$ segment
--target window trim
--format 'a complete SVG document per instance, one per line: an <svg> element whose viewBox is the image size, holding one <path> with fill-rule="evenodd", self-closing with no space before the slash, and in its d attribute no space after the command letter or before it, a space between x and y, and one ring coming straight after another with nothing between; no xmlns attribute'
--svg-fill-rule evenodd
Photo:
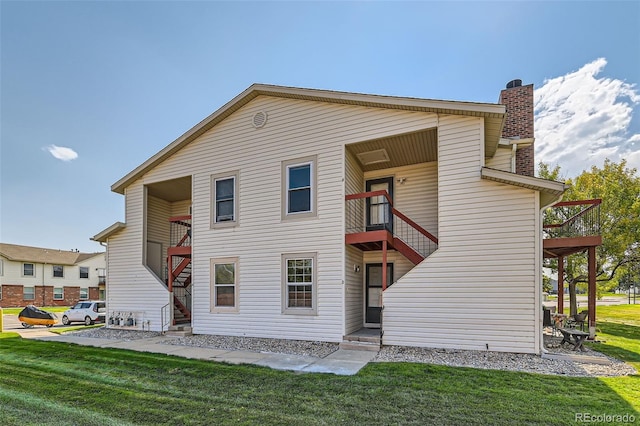
<svg viewBox="0 0 640 426"><path fill-rule="evenodd" d="M281 210L282 220L294 220L317 217L317 155L282 161L281 192ZM310 211L298 212L289 212L289 170L294 167L308 165L310 165Z"/></svg>
<svg viewBox="0 0 640 426"><path fill-rule="evenodd" d="M22 264L22 277L36 277L36 272L35 263L25 262L23 263ZM29 274L25 274L25 269L24 269L26 265L32 265L32 274L28 275Z"/></svg>
<svg viewBox="0 0 640 426"><path fill-rule="evenodd" d="M211 180L211 228L221 228L234 227L239 225L239 204L238 200L239 196L239 171L236 170L231 172L212 175ZM221 221L217 221L217 204L216 195L217 197L216 184L217 181L227 180L228 179L234 179L233 189L234 187L233 202L233 220Z"/></svg>
<svg viewBox="0 0 640 426"><path fill-rule="evenodd" d="M215 313L235 313L239 312L239 301L238 297L239 293L239 257L227 257L223 258L210 258L210 312ZM215 271L215 264L234 264L234 306L216 306L216 292ZM226 283L225 286L229 286Z"/></svg>
<svg viewBox="0 0 640 426"><path fill-rule="evenodd" d="M52 278L64 278L64 265L55 264L53 265L52 266ZM60 267L62 275L60 276L56 276L56 267Z"/></svg>
<svg viewBox="0 0 640 426"><path fill-rule="evenodd" d="M90 268L87 266L80 266L79 269L79 279L90 279ZM85 268L87 272L86 273L86 277L84 277L82 276L82 272L83 268Z"/></svg>
<svg viewBox="0 0 640 426"><path fill-rule="evenodd" d="M64 287L55 287L54 286L53 291L52 299L55 300L59 301L60 300L64 300ZM56 294L56 292L57 290L61 290L61 296L57 297Z"/></svg>
<svg viewBox="0 0 640 426"><path fill-rule="evenodd" d="M35 300L35 286L23 286L23 300ZM28 288L32 289L33 296L29 298L26 297L26 292L24 291Z"/></svg>
<svg viewBox="0 0 640 426"><path fill-rule="evenodd" d="M282 273L282 293L281 297L282 305L282 313L288 315L300 315L313 316L317 315L317 289L318 285L317 276L318 267L317 258L318 260L317 252L305 252L303 253L287 253L281 255ZM312 304L311 308L303 307L288 307L288 280L287 261L293 259L312 259L312 291L311 289Z"/></svg>

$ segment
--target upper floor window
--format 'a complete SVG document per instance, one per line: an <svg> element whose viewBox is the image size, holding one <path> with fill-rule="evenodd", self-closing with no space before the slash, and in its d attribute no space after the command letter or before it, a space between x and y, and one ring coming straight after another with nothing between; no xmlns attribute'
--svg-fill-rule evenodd
<svg viewBox="0 0 640 426"><path fill-rule="evenodd" d="M283 171L284 177L283 182L284 186L283 191L284 198L283 203L284 216L301 216L306 217L315 215L316 206L315 191L315 157L310 158L294 160L283 163Z"/></svg>
<svg viewBox="0 0 640 426"><path fill-rule="evenodd" d="M0 259L0 276L3 276L3 274L4 260L2 259Z"/></svg>
<svg viewBox="0 0 640 426"><path fill-rule="evenodd" d="M213 177L213 195L214 201L213 205L214 215L214 224L236 222L236 185L237 179L235 175L231 176L226 176L217 178Z"/></svg>
<svg viewBox="0 0 640 426"><path fill-rule="evenodd" d="M62 278L64 277L64 267L61 265L53 265L53 277L57 277Z"/></svg>
<svg viewBox="0 0 640 426"><path fill-rule="evenodd" d="M24 263L23 266L23 276L35 276L35 267L33 263Z"/></svg>
<svg viewBox="0 0 640 426"><path fill-rule="evenodd" d="M89 267L82 267L82 265L79 269L79 278L84 279L88 279L89 277Z"/></svg>

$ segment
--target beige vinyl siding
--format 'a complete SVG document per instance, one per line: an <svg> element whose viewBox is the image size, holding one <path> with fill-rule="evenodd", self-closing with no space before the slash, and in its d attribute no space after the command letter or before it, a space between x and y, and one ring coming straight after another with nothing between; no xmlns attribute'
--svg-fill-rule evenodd
<svg viewBox="0 0 640 426"><path fill-rule="evenodd" d="M395 208L435 236L438 236L438 203L438 174L437 162L429 162L408 166L365 172L364 176L365 180L387 177L394 177L394 190L393 199ZM404 183L397 182L398 178L405 178Z"/></svg>
<svg viewBox="0 0 640 426"><path fill-rule="evenodd" d="M346 246L345 283L345 335L358 330L364 325L364 278L365 270L362 251L351 246ZM364 180L362 171L355 156L347 150L345 150L345 194L352 194L359 193L364 191ZM357 272L353 269L356 265L360 269Z"/></svg>
<svg viewBox="0 0 640 426"><path fill-rule="evenodd" d="M144 322L149 321L148 325L151 330L159 331L161 327L161 308L169 302L169 294L167 290L143 264L143 248L145 244L143 237L144 188L142 182L138 180L126 189L126 208L125 212L127 227L108 239L108 284L106 288L107 308L109 312L135 311L144 313Z"/></svg>
<svg viewBox="0 0 640 426"><path fill-rule="evenodd" d="M502 146L497 149L496 153L493 158L486 159L485 163L486 167L504 171L509 172L516 172L512 168L512 162L513 152L511 146L507 147L502 147Z"/></svg>
<svg viewBox="0 0 640 426"><path fill-rule="evenodd" d="M252 101L145 175L141 180L146 184L184 176L187 170L193 177L193 272L192 281L194 333L290 338L295 339L341 341L345 328L344 296L345 292L344 201L344 145L394 134L434 127L436 119L434 114L379 109L261 96ZM282 314L281 253L317 252L317 316ZM282 161L317 155L317 218L281 221L281 179ZM210 175L238 169L240 226L226 229L210 229L211 210ZM238 313L210 313L210 258L238 257ZM131 197L127 188L127 229L117 236L122 242L121 250L132 252L140 249L141 234L136 225L141 214L136 197ZM253 114L264 110L269 116L264 128L256 129L251 125ZM125 260L118 260L110 267L122 269ZM128 293L139 292L136 284ZM117 271L123 277L131 272ZM146 277L141 285L147 286Z"/></svg>
<svg viewBox="0 0 640 426"><path fill-rule="evenodd" d="M384 344L430 347L537 353L535 302L536 230L536 192L480 179L483 128L481 119L450 116L440 116L438 159L438 187L439 249L424 261L405 275L384 293Z"/></svg>
<svg viewBox="0 0 640 426"><path fill-rule="evenodd" d="M178 216L189 215L190 209L192 203L191 200L184 200L182 201L177 201L170 204L170 214L173 218L173 216Z"/></svg>

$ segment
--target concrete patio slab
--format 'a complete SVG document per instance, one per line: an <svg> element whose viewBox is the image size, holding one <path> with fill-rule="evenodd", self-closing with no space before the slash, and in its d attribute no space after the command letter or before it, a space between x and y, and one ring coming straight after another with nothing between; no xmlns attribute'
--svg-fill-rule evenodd
<svg viewBox="0 0 640 426"><path fill-rule="evenodd" d="M268 356L269 354L245 351L236 350L238 351L230 351L215 357L213 360L225 362L233 364L255 364L259 361Z"/></svg>

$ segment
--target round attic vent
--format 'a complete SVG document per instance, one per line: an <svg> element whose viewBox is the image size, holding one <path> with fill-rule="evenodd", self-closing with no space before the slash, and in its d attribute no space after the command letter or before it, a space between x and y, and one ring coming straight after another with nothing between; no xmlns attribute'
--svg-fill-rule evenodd
<svg viewBox="0 0 640 426"><path fill-rule="evenodd" d="M260 128L264 126L266 124L267 120L267 113L263 111L259 111L253 116L252 123L255 128Z"/></svg>

